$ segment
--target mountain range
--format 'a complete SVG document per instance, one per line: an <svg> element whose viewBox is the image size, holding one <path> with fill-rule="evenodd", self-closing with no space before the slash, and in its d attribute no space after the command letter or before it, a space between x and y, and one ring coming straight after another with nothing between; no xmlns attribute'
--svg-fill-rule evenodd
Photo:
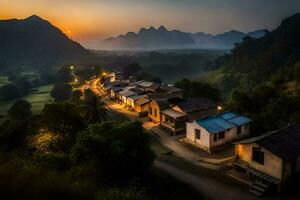
<svg viewBox="0 0 300 200"><path fill-rule="evenodd" d="M61 64L77 62L92 56L90 52L83 47L78 43L72 40L68 37L60 30L47 21L35 15L34 15L25 19L20 19L0 20L0 69L16 66L25 66L36 67L45 65L49 66Z"/></svg>
<svg viewBox="0 0 300 200"><path fill-rule="evenodd" d="M168 30L163 26L161 26L157 29L151 26L149 29L141 28L137 33L133 32L129 32L124 35L120 35L116 37L109 38L103 41L102 46L103 49L110 49L114 50L119 49L125 50L162 49L173 49L192 48L215 49L232 49L236 43L242 42L244 37L249 36L249 37L258 38L263 36L269 31L265 30L259 30L247 33L240 32L234 30L221 34L214 35L201 32L197 33L192 33L184 32L177 30Z"/></svg>

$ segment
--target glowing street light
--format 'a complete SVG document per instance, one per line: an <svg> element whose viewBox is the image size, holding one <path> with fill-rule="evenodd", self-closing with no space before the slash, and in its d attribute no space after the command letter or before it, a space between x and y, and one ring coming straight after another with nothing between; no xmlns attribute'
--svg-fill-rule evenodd
<svg viewBox="0 0 300 200"><path fill-rule="evenodd" d="M106 72L103 72L102 75L105 76L107 75Z"/></svg>
<svg viewBox="0 0 300 200"><path fill-rule="evenodd" d="M76 78L74 80L76 84L78 81L78 79Z"/></svg>
<svg viewBox="0 0 300 200"><path fill-rule="evenodd" d="M221 108L223 107L219 105L220 106L217 106L218 113L219 112L221 112L223 108Z"/></svg>
<svg viewBox="0 0 300 200"><path fill-rule="evenodd" d="M73 70L74 68L74 66L70 66L70 69Z"/></svg>

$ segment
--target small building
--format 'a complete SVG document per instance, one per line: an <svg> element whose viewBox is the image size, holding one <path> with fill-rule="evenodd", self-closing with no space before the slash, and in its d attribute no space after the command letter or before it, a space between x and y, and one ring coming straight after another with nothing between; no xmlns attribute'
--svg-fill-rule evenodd
<svg viewBox="0 0 300 200"><path fill-rule="evenodd" d="M160 88L161 91L164 92L171 94L175 94L182 97L183 96L183 92L182 89L180 89L171 85L162 85Z"/></svg>
<svg viewBox="0 0 300 200"><path fill-rule="evenodd" d="M150 92L154 93L158 91L157 90L162 86L160 84L152 82L141 80L142 81L138 81L135 83L137 87L138 88L144 91L145 92Z"/></svg>
<svg viewBox="0 0 300 200"><path fill-rule="evenodd" d="M127 102L129 97L134 96L137 94L133 92L129 90L129 91L127 90L125 91L123 91L119 92L119 98L121 98L120 101L121 99L121 104L125 106L127 106Z"/></svg>
<svg viewBox="0 0 300 200"><path fill-rule="evenodd" d="M163 110L169 108L169 103L168 99L154 99L150 101L149 105L149 109L148 114L149 120L155 123L160 123L162 119L161 114L161 110Z"/></svg>
<svg viewBox="0 0 300 200"><path fill-rule="evenodd" d="M149 108L149 104L151 100L145 97L138 99L135 103L135 111L141 116L147 115L148 113Z"/></svg>
<svg viewBox="0 0 300 200"><path fill-rule="evenodd" d="M230 112L226 112L224 113L203 118L186 123L186 140L191 143L195 144L200 147L210 152L214 151L227 144L231 142L249 135L249 124L251 120L246 117L238 115L234 113Z"/></svg>
<svg viewBox="0 0 300 200"><path fill-rule="evenodd" d="M186 126L185 122L208 116L208 115L217 114L217 108L216 103L206 98L196 98L194 99L177 99L177 101L173 101L173 102L168 109L164 110L161 111L162 119L161 123L161 127L165 129L174 135L181 132L185 132Z"/></svg>
<svg viewBox="0 0 300 200"><path fill-rule="evenodd" d="M126 104L129 109L131 110L135 110L135 105L136 101L142 98L146 97L146 95L132 95L134 96L129 96L127 99L127 100Z"/></svg>
<svg viewBox="0 0 300 200"><path fill-rule="evenodd" d="M170 108L168 108L161 111L161 127L165 129L171 133L171 134L175 135L181 132L184 132L186 128L186 117L187 117L185 113L176 111Z"/></svg>
<svg viewBox="0 0 300 200"><path fill-rule="evenodd" d="M118 86L112 86L107 92L108 97L112 98L113 99L117 98L117 96L118 92L122 91L122 87Z"/></svg>
<svg viewBox="0 0 300 200"><path fill-rule="evenodd" d="M289 182L291 183L296 174L300 172L300 125L291 125L279 130L267 133L260 136L240 141L235 143L235 154L236 160L235 165L245 170L246 173L251 177L254 182L258 181L264 185L269 186L276 186L279 191L286 188ZM263 188L259 188L259 184L254 184L255 187L250 188L250 192L259 196L264 192Z"/></svg>

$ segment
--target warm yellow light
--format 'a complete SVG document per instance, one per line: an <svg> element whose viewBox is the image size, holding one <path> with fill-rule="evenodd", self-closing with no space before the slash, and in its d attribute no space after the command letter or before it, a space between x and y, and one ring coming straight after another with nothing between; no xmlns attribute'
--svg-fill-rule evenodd
<svg viewBox="0 0 300 200"><path fill-rule="evenodd" d="M78 81L78 79L76 77L74 81L77 83Z"/></svg>
<svg viewBox="0 0 300 200"><path fill-rule="evenodd" d="M70 66L70 69L73 70L74 68L74 66Z"/></svg>
<svg viewBox="0 0 300 200"><path fill-rule="evenodd" d="M223 109L222 106L218 106L217 109L220 111Z"/></svg>
<svg viewBox="0 0 300 200"><path fill-rule="evenodd" d="M106 72L103 72L102 75L105 76L107 75Z"/></svg>

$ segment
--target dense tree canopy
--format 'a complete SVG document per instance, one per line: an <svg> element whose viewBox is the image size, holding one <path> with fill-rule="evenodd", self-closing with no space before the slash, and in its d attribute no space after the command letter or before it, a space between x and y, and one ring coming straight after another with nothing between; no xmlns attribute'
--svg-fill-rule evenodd
<svg viewBox="0 0 300 200"><path fill-rule="evenodd" d="M212 87L209 84L205 83L198 82L192 81L185 79L182 80L175 83L175 86L183 90L184 94L184 96L189 98L204 97L208 98L215 101L220 101L221 97L220 96L220 92L219 90Z"/></svg>
<svg viewBox="0 0 300 200"><path fill-rule="evenodd" d="M132 64L124 66L121 70L122 70L122 73L124 77L128 77L133 76L138 74L141 69L141 66L137 63L132 63Z"/></svg>
<svg viewBox="0 0 300 200"><path fill-rule="evenodd" d="M139 122L127 122L123 123L111 122L105 122L107 123L90 125L90 127L79 134L74 145L70 155L71 159L74 163L83 163L89 161L94 161L104 174L111 178L116 178L127 177L143 173L149 169L154 158L154 155L150 147L148 138Z"/></svg>
<svg viewBox="0 0 300 200"><path fill-rule="evenodd" d="M30 103L28 101L24 100L17 100L13 105L8 111L8 115L12 120L16 121L20 121L25 120L32 115L31 108L32 107Z"/></svg>
<svg viewBox="0 0 300 200"><path fill-rule="evenodd" d="M70 99L72 95L72 86L70 84L64 83L58 83L54 85L54 87L51 92L51 96L57 101L64 101Z"/></svg>
<svg viewBox="0 0 300 200"><path fill-rule="evenodd" d="M64 102L60 103L46 104L41 114L42 121L45 126L51 131L56 133L69 134L73 135L78 131L84 128L83 121L78 111L78 109L74 104L67 102Z"/></svg>

